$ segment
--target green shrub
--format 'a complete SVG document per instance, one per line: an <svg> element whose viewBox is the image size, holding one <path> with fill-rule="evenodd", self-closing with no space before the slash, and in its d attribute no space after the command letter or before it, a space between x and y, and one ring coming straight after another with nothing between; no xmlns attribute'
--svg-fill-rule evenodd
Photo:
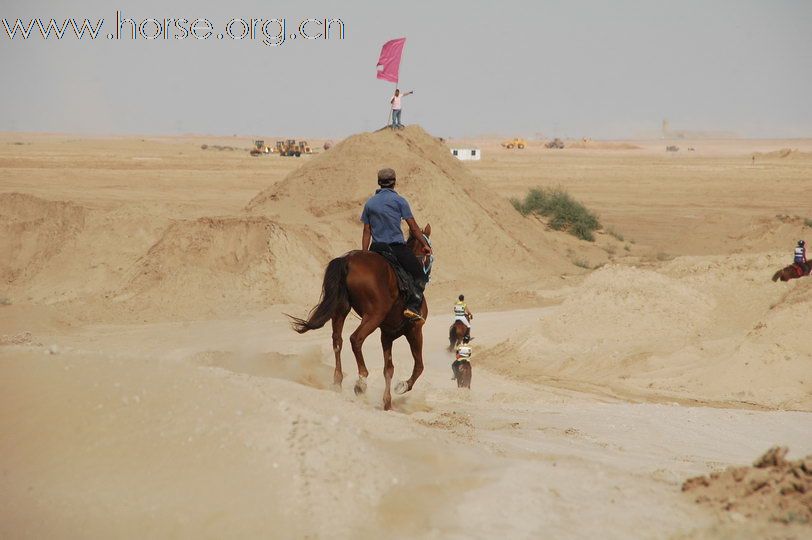
<svg viewBox="0 0 812 540"><path fill-rule="evenodd" d="M812 219L808 218L805 218L804 220L804 224L808 227L812 228Z"/></svg>
<svg viewBox="0 0 812 540"><path fill-rule="evenodd" d="M536 214L548 218L549 226L555 230L565 231L583 240L594 241L593 231L600 229L601 225L596 215L591 212L582 204L574 199L565 191L559 188L553 189L546 189L534 188L529 191L523 200L511 199L513 206L523 215Z"/></svg>

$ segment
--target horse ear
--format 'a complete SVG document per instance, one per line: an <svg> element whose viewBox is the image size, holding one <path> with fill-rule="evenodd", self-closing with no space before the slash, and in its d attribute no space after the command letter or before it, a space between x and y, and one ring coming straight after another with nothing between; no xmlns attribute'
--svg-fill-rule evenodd
<svg viewBox="0 0 812 540"><path fill-rule="evenodd" d="M428 224L424 227L423 232L426 236L430 236L431 234L431 226L432 225Z"/></svg>

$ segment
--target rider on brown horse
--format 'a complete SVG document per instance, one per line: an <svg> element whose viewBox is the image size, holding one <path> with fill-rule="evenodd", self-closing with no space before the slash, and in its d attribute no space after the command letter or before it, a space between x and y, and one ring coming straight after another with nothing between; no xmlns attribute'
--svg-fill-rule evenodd
<svg viewBox="0 0 812 540"><path fill-rule="evenodd" d="M457 301L454 306L455 321L461 321L466 327L466 331L465 336L468 340L472 339L470 334L471 328L471 324L470 322L473 317L465 302L464 295L460 294Z"/></svg>
<svg viewBox="0 0 812 540"><path fill-rule="evenodd" d="M805 241L802 239L797 242L797 245L794 251L794 263L800 267L803 271L803 274L806 275L810 273L809 263L807 260L805 245Z"/></svg>
<svg viewBox="0 0 812 540"><path fill-rule="evenodd" d="M388 244L400 264L413 277L413 285L403 313L404 316L412 320L421 320L420 310L423 300L423 294L427 281L427 277L423 267L413 252L406 245L401 227L401 219L406 221L413 236L423 244L423 249L426 254L431 254L431 247L416 222L406 199L395 192L396 176L394 170L387 168L378 171L378 182L380 189L366 202L361 217L363 223L362 250L369 251L371 242Z"/></svg>
<svg viewBox="0 0 812 540"><path fill-rule="evenodd" d="M464 386L470 388L470 361L472 354L472 349L470 345L468 336L465 336L461 344L456 349L455 360L452 364L452 369L453 375L452 380L458 380L458 386ZM466 363L468 363L467 377L467 381L460 381L462 366ZM459 384L462 382L466 384Z"/></svg>

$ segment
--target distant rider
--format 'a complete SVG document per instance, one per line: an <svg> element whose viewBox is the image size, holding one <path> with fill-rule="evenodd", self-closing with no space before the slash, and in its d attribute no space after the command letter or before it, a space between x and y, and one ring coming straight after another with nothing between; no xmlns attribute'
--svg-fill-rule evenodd
<svg viewBox="0 0 812 540"><path fill-rule="evenodd" d="M799 240L796 247L794 251L794 263L798 265L803 271L804 275L809 274L810 270L809 264L807 260L805 245L805 240Z"/></svg>
<svg viewBox="0 0 812 540"><path fill-rule="evenodd" d="M401 225L401 219L406 221L413 236L422 244L424 253L430 256L432 249L414 218L408 202L394 190L396 182L396 175L394 169L386 168L378 171L378 183L380 187L366 203L360 219L364 223L362 238L362 250L368 251L371 242L388 244L402 267L412 276L414 281L411 293L407 300L403 315L411 320L422 320L420 313L423 300L423 293L428 279L420 262L405 242Z"/></svg>
<svg viewBox="0 0 812 540"><path fill-rule="evenodd" d="M455 321L461 321L466 327L466 331L465 338L468 340L472 339L470 335L471 325L470 321L472 320L473 316L465 302L464 295L460 294L457 301L454 305L454 309Z"/></svg>
<svg viewBox="0 0 812 540"><path fill-rule="evenodd" d="M452 370L454 375L453 379L457 378L459 374L459 368L462 363L466 361L470 362L470 359L472 355L472 349L470 345L468 335L463 340L462 344L457 347L455 360L452 364Z"/></svg>

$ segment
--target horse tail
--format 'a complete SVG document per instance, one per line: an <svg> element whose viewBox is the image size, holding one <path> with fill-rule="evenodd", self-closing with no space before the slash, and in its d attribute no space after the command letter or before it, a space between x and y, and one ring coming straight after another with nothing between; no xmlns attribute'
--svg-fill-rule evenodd
<svg viewBox="0 0 812 540"><path fill-rule="evenodd" d="M773 282L777 282L781 276L783 269L779 270L773 275L772 280Z"/></svg>
<svg viewBox="0 0 812 540"><path fill-rule="evenodd" d="M449 334L449 345L448 349L449 351L453 351L454 346L456 342L456 331L455 324L450 325Z"/></svg>
<svg viewBox="0 0 812 540"><path fill-rule="evenodd" d="M310 312L306 320L290 316L292 329L300 334L320 328L337 312L343 310L349 310L349 298L346 280L348 272L348 261L346 255L331 260L326 269L323 281L322 292L319 302Z"/></svg>

